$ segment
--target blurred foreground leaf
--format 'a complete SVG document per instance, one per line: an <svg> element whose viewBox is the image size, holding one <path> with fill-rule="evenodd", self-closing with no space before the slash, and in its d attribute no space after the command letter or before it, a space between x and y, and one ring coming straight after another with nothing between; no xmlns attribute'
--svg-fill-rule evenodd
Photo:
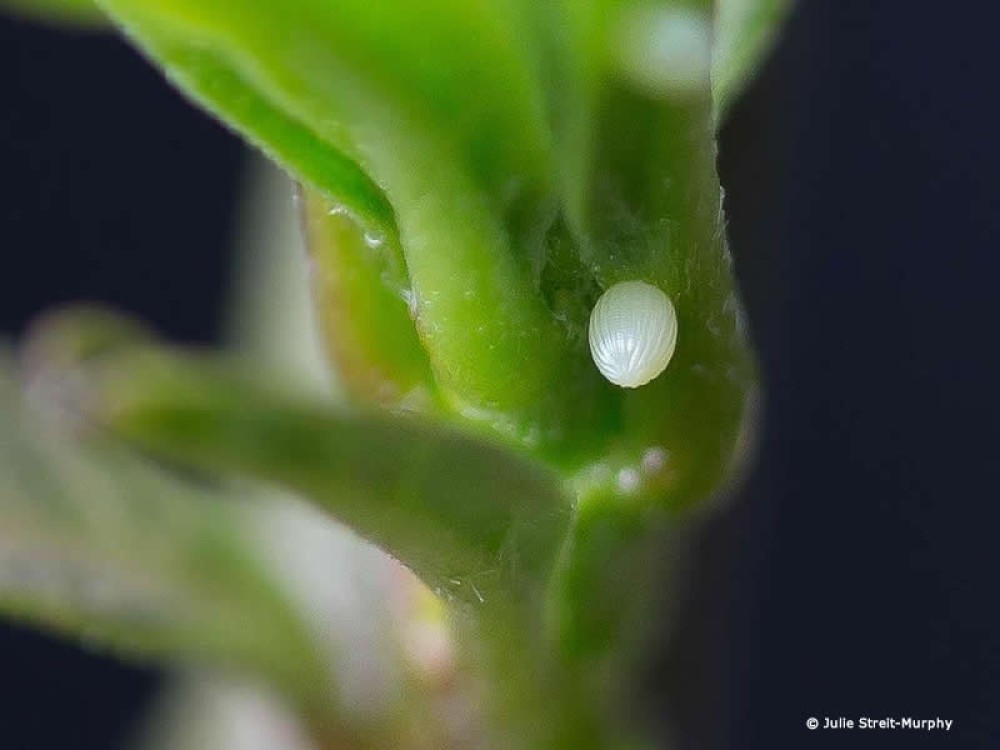
<svg viewBox="0 0 1000 750"><path fill-rule="evenodd" d="M85 447L59 433L58 426L21 403L11 379L12 364L5 355L0 358L0 612L118 653L161 660L209 662L249 672L269 682L293 701L323 735L347 736L330 711L336 700L324 660L308 632L249 549L224 498L208 489L172 479L155 466L101 440L87 440ZM62 418L60 399L75 387L71 376L52 391L52 383L42 389L41 413Z"/></svg>
<svg viewBox="0 0 1000 750"><path fill-rule="evenodd" d="M208 471L240 473L273 482L304 494L365 537L389 551L441 593L478 605L502 590L508 599L536 589L547 580L569 523L570 505L554 475L535 464L491 443L440 425L382 414L366 414L333 409L327 403L285 394L268 387L236 363L217 357L184 354L148 345L125 346L82 365L86 385L85 416L135 445L166 458ZM70 312L54 318L35 339L34 348L46 352L59 367L67 367L63 352L86 352L85 339L93 336L87 316Z"/></svg>

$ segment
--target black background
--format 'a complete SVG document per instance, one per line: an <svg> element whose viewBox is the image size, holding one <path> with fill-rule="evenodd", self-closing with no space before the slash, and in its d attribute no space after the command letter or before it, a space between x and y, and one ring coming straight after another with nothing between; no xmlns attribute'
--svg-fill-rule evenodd
<svg viewBox="0 0 1000 750"><path fill-rule="evenodd" d="M1000 522L997 486L1000 369L996 363L1000 151L995 107L1000 9L993 5L833 0L801 3L778 50L722 133L721 162L736 260L766 380L766 407L760 459L729 513L713 522L696 562L697 576L677 654L655 668L674 675L663 701L679 706L685 748L1000 747L1000 618L996 609ZM0 333L15 338L33 316L59 301L105 300L139 315L176 340L216 340L244 151L224 129L184 103L139 56L113 37L63 33L4 18L0 30ZM158 672L128 666L18 627L0 624L0 738L4 750L100 750L120 747L155 692ZM807 716L947 717L956 723L949 735L894 732L808 732Z"/></svg>

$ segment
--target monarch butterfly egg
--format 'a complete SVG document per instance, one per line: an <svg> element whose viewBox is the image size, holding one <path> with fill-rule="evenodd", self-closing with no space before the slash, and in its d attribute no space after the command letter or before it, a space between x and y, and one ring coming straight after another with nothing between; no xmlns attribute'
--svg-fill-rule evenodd
<svg viewBox="0 0 1000 750"><path fill-rule="evenodd" d="M611 382L624 388L634 388L644 385L662 373L667 366L675 350L678 328L675 310L668 296L656 286L640 281L628 281L616 284L604 292L591 313L589 327L589 341L592 358L602 375Z"/></svg>

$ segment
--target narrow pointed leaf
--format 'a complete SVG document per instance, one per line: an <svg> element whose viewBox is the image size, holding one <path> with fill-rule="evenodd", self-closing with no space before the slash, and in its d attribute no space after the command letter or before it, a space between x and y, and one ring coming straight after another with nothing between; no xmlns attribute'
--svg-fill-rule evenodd
<svg viewBox="0 0 1000 750"><path fill-rule="evenodd" d="M478 605L502 591L516 598L547 582L568 524L569 504L554 476L536 464L490 442L445 427L400 417L339 411L326 404L276 392L233 363L141 346L102 356L86 364L86 417L145 450L199 469L245 474L295 489L401 560L442 593ZM44 337L70 341L75 320L70 316L51 324L38 346L45 350Z"/></svg>

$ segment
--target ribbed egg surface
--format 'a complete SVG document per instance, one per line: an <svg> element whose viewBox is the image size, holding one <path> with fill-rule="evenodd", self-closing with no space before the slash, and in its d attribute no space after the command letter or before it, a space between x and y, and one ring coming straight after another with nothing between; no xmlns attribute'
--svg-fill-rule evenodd
<svg viewBox="0 0 1000 750"><path fill-rule="evenodd" d="M629 281L616 284L605 291L592 310L589 326L589 341L592 357L601 374L614 384L627 388L635 388L646 384L665 370L675 350L678 330L676 312L668 296L658 288L643 281Z"/></svg>

